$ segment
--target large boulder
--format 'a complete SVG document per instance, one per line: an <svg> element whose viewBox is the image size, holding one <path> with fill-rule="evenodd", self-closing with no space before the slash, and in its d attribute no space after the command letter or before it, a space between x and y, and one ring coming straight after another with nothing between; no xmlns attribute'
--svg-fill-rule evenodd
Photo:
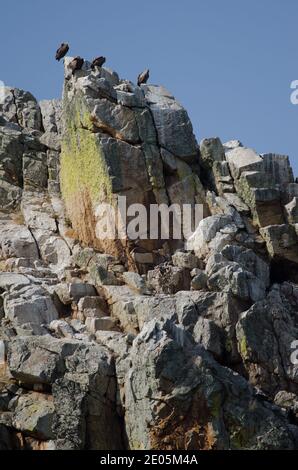
<svg viewBox="0 0 298 470"><path fill-rule="evenodd" d="M114 210L119 208L117 195L126 196L126 205L143 204L147 210L150 204L190 203L193 207L197 199L201 201L204 196L198 174L198 148L189 118L184 108L163 87L146 85L139 88L128 82L119 81L115 74L103 67L100 71L92 72L88 64L72 79L68 79L68 58L65 62L66 74L63 103L64 129L62 140L61 165L61 188L69 218L80 240L95 248L120 257L125 257L129 265L134 266L134 260L129 254L134 243L129 247L127 241L123 236L116 240L114 236L106 238L100 230L103 224L102 203L109 203ZM141 241L145 251L150 252L161 246L159 234L156 240L146 240L146 234L149 230L149 226L144 228ZM115 228L120 230L129 225L132 215L128 216L127 220L122 216L116 220ZM165 152L173 163L168 179L169 165L164 160Z"/></svg>
<svg viewBox="0 0 298 470"><path fill-rule="evenodd" d="M8 223L1 225L0 238L0 255L2 259L13 258L11 257L22 258L22 257L27 258L37 259L39 256L38 249L35 241L30 231L27 227L23 225L19 225L12 223Z"/></svg>
<svg viewBox="0 0 298 470"><path fill-rule="evenodd" d="M143 86L146 100L148 103L153 116L158 135L158 139L161 146L176 156L185 160L190 161L198 156L198 146L194 136L192 126L186 111L164 87L149 85Z"/></svg>
<svg viewBox="0 0 298 470"><path fill-rule="evenodd" d="M26 324L39 326L44 324L48 324L52 321L58 318L58 312L50 295L41 287L33 285L22 287L21 285L20 288L16 287L4 295L4 306L5 316L16 325L22 325Z"/></svg>
<svg viewBox="0 0 298 470"><path fill-rule="evenodd" d="M190 286L190 273L188 269L176 266L172 266L167 264L157 266L154 270L148 272L148 285L157 293L173 294L179 291L184 290L189 290Z"/></svg>
<svg viewBox="0 0 298 470"><path fill-rule="evenodd" d="M286 284L282 286L275 285L265 300L256 303L247 311L242 314L237 326L237 336L240 352L251 383L260 388L266 393L273 397L279 390L286 390L297 393L298 389L298 366L291 361L292 349L292 344L297 337L298 332L297 313L297 305L298 291L296 287Z"/></svg>
<svg viewBox="0 0 298 470"><path fill-rule="evenodd" d="M158 322L152 319L134 341L130 354L131 364L125 380L125 419L128 441L131 449L160 450L240 449L294 449L295 439L285 418L278 410L268 403L264 403L255 396L252 388L241 376L219 365L199 346L194 346L183 331L173 325L170 321Z"/></svg>
<svg viewBox="0 0 298 470"><path fill-rule="evenodd" d="M42 128L40 108L36 100L31 93L20 89L13 89L5 86L3 90L4 95L0 105L0 113L11 122L16 123L24 128L32 129L40 131Z"/></svg>
<svg viewBox="0 0 298 470"><path fill-rule="evenodd" d="M269 282L269 266L251 250L235 245L226 245L221 252L212 254L209 258L206 267L206 272L208 276L208 287L212 290L216 290L233 293L237 297L245 301L254 302L264 299Z"/></svg>
<svg viewBox="0 0 298 470"><path fill-rule="evenodd" d="M248 171L241 174L241 177L237 180L236 185L238 194L242 197L246 204L250 207L254 221L258 226L263 227L267 225L279 224L283 223L284 219L281 201L281 194L280 187L274 183L272 176L270 174L259 171Z"/></svg>
<svg viewBox="0 0 298 470"><path fill-rule="evenodd" d="M55 435L57 448L64 450L77 450L81 449L100 450L119 450L123 449L121 423L116 411L116 385L114 365L111 354L103 347L93 343L82 345L75 354L66 359L67 372L63 377L56 380L53 386L53 395L56 414L54 419L53 428Z"/></svg>
<svg viewBox="0 0 298 470"><path fill-rule="evenodd" d="M260 233L266 242L267 248L269 254L272 259L283 260L290 262L298 263L298 237L295 225L285 224L280 225L271 225L260 229Z"/></svg>
<svg viewBox="0 0 298 470"><path fill-rule="evenodd" d="M238 179L243 172L250 171L257 171L263 168L263 161L260 155L259 155L253 150L248 148L242 147L236 147L232 149L229 149L226 153L226 159L229 165L231 173L234 179Z"/></svg>
<svg viewBox="0 0 298 470"><path fill-rule="evenodd" d="M211 138L207 139L203 139L200 144L200 158L202 163L206 168L211 170L213 166L214 162L223 162L225 159L225 155L224 148L219 138Z"/></svg>
<svg viewBox="0 0 298 470"><path fill-rule="evenodd" d="M8 368L13 377L18 380L28 388L43 387L45 391L52 390L52 402L49 396L48 401L42 395L37 397L30 394L20 398L14 411L13 424L15 428L25 433L40 439L54 439L56 449L71 450L86 449L101 450L122 449L122 433L120 425L120 419L116 411L116 384L114 364L112 356L104 347L94 343L83 343L76 340L56 339L50 336L36 337L18 337L9 344L8 357Z"/></svg>
<svg viewBox="0 0 298 470"><path fill-rule="evenodd" d="M17 337L8 344L8 367L12 376L21 382L28 385L41 384L51 385L57 378L63 375L66 369L65 363L65 359L72 354L79 348L80 344L75 341L63 340L59 340L47 335L43 336Z"/></svg>
<svg viewBox="0 0 298 470"><path fill-rule="evenodd" d="M50 399L45 399L38 394L29 394L19 397L16 407L14 409L12 423L14 428L17 430L42 440L49 440L54 438L52 428L54 413L54 406L50 396Z"/></svg>
<svg viewBox="0 0 298 470"><path fill-rule="evenodd" d="M204 258L212 251L220 251L225 245L230 243L238 232L237 221L230 215L212 215L201 220L195 231L187 241L186 246L187 250L193 250L198 257Z"/></svg>

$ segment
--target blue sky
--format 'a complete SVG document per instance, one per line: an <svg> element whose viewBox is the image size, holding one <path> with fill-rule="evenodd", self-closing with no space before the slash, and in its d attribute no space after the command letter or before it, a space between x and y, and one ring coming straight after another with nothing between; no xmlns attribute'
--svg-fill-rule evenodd
<svg viewBox="0 0 298 470"><path fill-rule="evenodd" d="M117 71L121 77L134 80L138 73L148 66L151 71L150 82L166 86L188 110L198 141L205 137L218 136L224 141L236 138L261 153L272 152L290 155L296 176L298 172L298 106L290 103L290 85L293 80L298 80L298 49L297 32L298 0L124 0L50 0L0 1L1 13L0 43L1 59L0 79L6 84L29 90L39 99L60 97L62 87L63 65L55 62L54 53L61 41L68 41L71 46L71 55L80 55L89 59L101 54L107 57L107 65Z"/></svg>

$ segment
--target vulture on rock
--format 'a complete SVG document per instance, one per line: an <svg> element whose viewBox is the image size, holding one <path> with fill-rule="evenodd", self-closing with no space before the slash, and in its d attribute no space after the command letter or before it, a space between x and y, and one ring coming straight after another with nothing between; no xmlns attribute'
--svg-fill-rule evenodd
<svg viewBox="0 0 298 470"><path fill-rule="evenodd" d="M106 62L106 58L102 56L98 56L100 57L97 57L92 61L91 68L93 71L95 68L96 67L102 67L102 65Z"/></svg>
<svg viewBox="0 0 298 470"><path fill-rule="evenodd" d="M149 69L146 69L144 72L140 73L137 80L138 86L140 86L142 84L148 83L147 82L149 78Z"/></svg>
<svg viewBox="0 0 298 470"><path fill-rule="evenodd" d="M79 56L77 56L69 63L68 68L72 71L72 75L74 75L75 71L80 70L81 70L82 67L84 63L84 59Z"/></svg>
<svg viewBox="0 0 298 470"><path fill-rule="evenodd" d="M57 61L59 61L66 55L69 50L69 45L66 43L62 43L61 45L56 52L56 56L55 57Z"/></svg>

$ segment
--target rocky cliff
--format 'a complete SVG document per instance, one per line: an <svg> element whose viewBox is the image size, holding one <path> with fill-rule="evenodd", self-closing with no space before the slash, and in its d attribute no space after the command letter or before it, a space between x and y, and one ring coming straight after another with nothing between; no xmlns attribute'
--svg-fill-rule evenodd
<svg viewBox="0 0 298 470"><path fill-rule="evenodd" d="M72 77L65 59L64 99L38 102L31 94L22 90L6 88L0 104L0 275L1 300L0 319L0 449L293 449L298 447L298 370L294 344L298 339L298 185L294 180L288 157L274 154L261 155L236 140L222 144L219 138L208 138L197 144L187 112L165 88L153 85L137 86L105 68L92 71L88 63ZM102 239L95 232L100 219L98 208L103 202L118 207L118 196L126 196L128 205L141 203L147 208L152 204L203 205L204 217L190 238L173 240L140 238L136 240Z"/></svg>

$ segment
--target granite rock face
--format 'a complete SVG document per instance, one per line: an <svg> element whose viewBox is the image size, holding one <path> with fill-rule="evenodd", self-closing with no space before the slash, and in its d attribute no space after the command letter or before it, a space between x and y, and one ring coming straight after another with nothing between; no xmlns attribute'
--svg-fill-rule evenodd
<svg viewBox="0 0 298 470"><path fill-rule="evenodd" d="M271 405L267 405L258 400L251 387L243 378L218 364L206 353L202 347L193 345L185 332L174 325L168 320L161 322L151 320L135 340L131 349L132 365L125 383L125 408L127 416L127 428L128 438L132 448L159 449L233 449L246 448L255 449L294 448L295 444L291 429L287 427L285 418ZM250 413L249 408L254 408L255 413ZM237 413L235 408L237 402Z"/></svg>
<svg viewBox="0 0 298 470"><path fill-rule="evenodd" d="M61 165L61 188L69 218L80 240L119 257L130 259L131 246L121 240L117 243L96 235L96 226L102 219L97 207L104 202L118 208L118 196L126 197L127 204L142 204L147 208L152 204L177 204L203 202L202 187L197 166L199 151L187 112L165 88L158 86L144 85L140 88L131 83L119 80L117 75L104 68L95 72L88 68L88 63L85 68L73 78L65 80L63 103L64 129L62 140ZM150 244L143 240L143 248L151 253L155 249L160 248L160 241ZM150 230L149 226L143 229L145 233ZM65 68L68 77L67 60Z"/></svg>
<svg viewBox="0 0 298 470"><path fill-rule="evenodd" d="M103 450L293 449L298 448L298 242L297 209L298 189L287 156L270 153L262 155L234 140L223 144L218 137L205 138L197 144L187 112L164 87L150 84L137 86L104 67L92 70L89 63L72 75L66 57L63 99L38 101L27 91L5 88L0 107L0 448L14 450L86 449ZM147 236L154 225L151 219L142 224L139 236L133 239L104 238L99 229L104 216L100 209L102 202L119 209L119 196L126 196L128 205L143 204L146 209L161 203L169 212L172 205L190 204L190 218L194 222L195 204L201 204L203 217L195 223L190 234L181 233L176 239L159 234L151 238ZM135 214L130 212L125 219L122 214L116 225L117 229L130 228Z"/></svg>

